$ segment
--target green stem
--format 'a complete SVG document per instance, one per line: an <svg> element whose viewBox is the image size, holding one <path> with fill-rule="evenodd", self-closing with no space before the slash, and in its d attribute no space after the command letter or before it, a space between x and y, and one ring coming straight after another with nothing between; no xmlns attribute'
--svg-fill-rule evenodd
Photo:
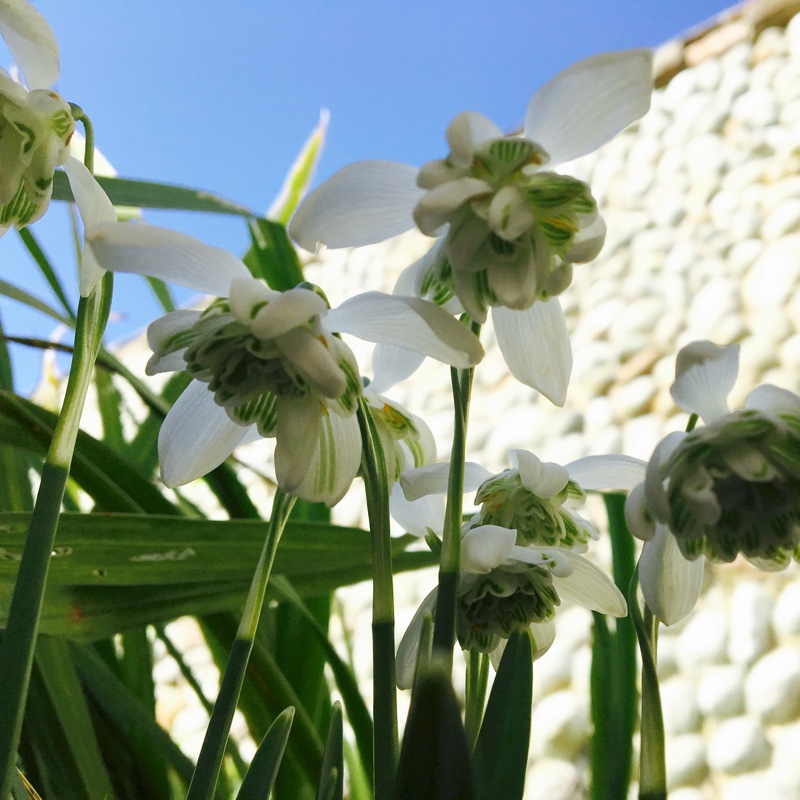
<svg viewBox="0 0 800 800"><path fill-rule="evenodd" d="M361 398L357 414L362 440L362 458L366 495L372 542L373 572L373 676L374 756L374 783L376 800L388 800L392 795L399 751L397 717L393 579L389 507L389 488L382 445L368 404Z"/></svg>
<svg viewBox="0 0 800 800"><path fill-rule="evenodd" d="M465 728L470 748L474 749L479 733L484 711L486 694L488 683L489 665L490 661L488 655L474 650L469 650L467 662L465 702Z"/></svg>
<svg viewBox="0 0 800 800"><path fill-rule="evenodd" d="M268 531L250 588L243 613L221 684L187 796L187 800L210 800L213 796L230 729L255 638L276 551L295 499L279 489L276 493Z"/></svg>
<svg viewBox="0 0 800 800"><path fill-rule="evenodd" d="M94 173L94 161L95 141L93 125L90 120L81 107L73 103L70 103L71 112L73 117L76 122L81 122L84 128L85 138L85 143L84 164L90 172Z"/></svg>
<svg viewBox="0 0 800 800"><path fill-rule="evenodd" d="M457 597L461 559L461 538L464 468L466 452L466 437L469 405L474 369L460 370L451 367L451 377L454 405L454 435L451 453L446 510L445 515L435 616L433 646L448 667L452 670L453 648L456 637L456 619ZM477 336L481 327L473 322L472 329Z"/></svg>
<svg viewBox="0 0 800 800"><path fill-rule="evenodd" d="M79 304L75 337L75 350L69 373L64 402L43 467L40 485L8 614L8 622L0 646L0 742L0 799L8 796L15 765L51 553L53 549L62 501L79 428L79 424L96 357L99 350L109 311L113 285L112 275L108 272L98 288L87 298L82 298Z"/></svg>
<svg viewBox="0 0 800 800"><path fill-rule="evenodd" d="M629 610L635 626L642 658L642 698L639 791L639 800L666 800L667 794L665 756L665 741L662 710L656 665L658 621L645 603L644 615L640 609L637 596L638 580L638 566L632 578L628 597Z"/></svg>

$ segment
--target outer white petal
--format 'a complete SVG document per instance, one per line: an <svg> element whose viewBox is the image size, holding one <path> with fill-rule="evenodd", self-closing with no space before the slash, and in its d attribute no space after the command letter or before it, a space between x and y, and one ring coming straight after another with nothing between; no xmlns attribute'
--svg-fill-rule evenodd
<svg viewBox="0 0 800 800"><path fill-rule="evenodd" d="M436 606L437 589L435 587L424 599L414 615L399 644L396 655L396 678L398 689L410 689L413 683L419 652L423 621L426 614L433 614Z"/></svg>
<svg viewBox="0 0 800 800"><path fill-rule="evenodd" d="M412 211L425 192L416 185L417 167L390 161L367 160L350 164L337 172L305 198L289 223L289 233L304 249L314 252L319 242L333 248L361 246L378 242L399 234L414 227Z"/></svg>
<svg viewBox="0 0 800 800"><path fill-rule="evenodd" d="M68 178L85 230L89 231L94 226L105 223L116 223L117 217L113 206L104 191L84 164L73 157L68 156L63 166ZM98 263L91 246L85 246L82 254L80 272L80 294L86 298L97 285L105 271Z"/></svg>
<svg viewBox="0 0 800 800"><path fill-rule="evenodd" d="M775 415L785 415L800 416L800 397L790 391L768 384L764 384L751 391L745 402L745 407L751 409Z"/></svg>
<svg viewBox="0 0 800 800"><path fill-rule="evenodd" d="M348 299L337 308L330 311L325 322L327 327L332 330L353 335L371 342L396 345L421 353L459 368L474 366L483 357L483 350L478 339L466 327L433 303L417 298L384 294L377 292L367 292Z"/></svg>
<svg viewBox="0 0 800 800"><path fill-rule="evenodd" d="M552 619L544 622L531 624L530 629L534 641L533 662L546 653L554 642L556 634L556 627ZM490 654L491 663L495 670L498 669L507 644L508 639L501 639L499 644Z"/></svg>
<svg viewBox="0 0 800 800"><path fill-rule="evenodd" d="M418 537L425 537L429 529L438 533L442 532L446 503L445 496L441 494L426 495L412 501L407 500L401 486L398 482L392 488L390 498L390 511L392 518L407 532Z"/></svg>
<svg viewBox="0 0 800 800"><path fill-rule="evenodd" d="M501 564L509 558L515 546L517 531L494 525L482 525L471 529L462 537L462 559L461 566L464 571L475 574L486 574Z"/></svg>
<svg viewBox="0 0 800 800"><path fill-rule="evenodd" d="M537 390L556 405L562 406L566 399L567 388L572 367L572 353L564 317L558 298L552 298L546 301L537 301L528 309L520 311L499 307L492 308L492 316L499 347L513 376L522 383Z"/></svg>
<svg viewBox="0 0 800 800"><path fill-rule="evenodd" d="M86 232L86 241L91 247L101 267L114 272L127 272L154 277L219 297L227 296L231 282L237 278L252 278L248 269L239 259L222 249L208 245L190 236L171 230L146 224L113 222L99 225Z"/></svg>
<svg viewBox="0 0 800 800"><path fill-rule="evenodd" d="M314 454L318 450L321 424L321 410L319 398L312 394L303 398L293 398L279 397L276 404L276 439L275 462L276 476L278 483L284 491L294 493L305 479L309 472Z"/></svg>
<svg viewBox="0 0 800 800"><path fill-rule="evenodd" d="M691 562L683 556L673 535L665 525L658 525L654 538L645 543L639 563L639 581L648 607L667 626L674 624L685 618L693 609L699 596L703 581L704 561L703 556Z"/></svg>
<svg viewBox="0 0 800 800"><path fill-rule="evenodd" d="M59 55L58 46L53 32L45 18L26 0L1 0L0 5L0 33L5 40L20 70L23 74L29 89L47 89L57 81L59 76Z"/></svg>
<svg viewBox="0 0 800 800"><path fill-rule="evenodd" d="M676 360L676 378L671 388L671 394L677 405L685 411L699 415L707 424L729 413L727 398L737 378L739 358L739 345L720 347L708 341L697 341L681 349Z"/></svg>
<svg viewBox="0 0 800 800"><path fill-rule="evenodd" d="M525 125L525 137L541 145L547 152L553 165L569 161L591 152L607 142L631 123L645 114L649 108L652 89L652 50L637 49L602 54L579 61L557 75L534 94L528 108Z"/></svg>
<svg viewBox="0 0 800 800"><path fill-rule="evenodd" d="M661 467L669 458L686 436L685 432L676 431L667 435L656 447L646 469L645 488L646 501L649 509L656 518L663 522L668 522L670 518L670 512L661 474Z"/></svg>
<svg viewBox="0 0 800 800"><path fill-rule="evenodd" d="M425 355L395 345L379 344L373 350L372 361L373 379L369 386L370 390L376 394L382 394L401 381L413 374L424 360Z"/></svg>
<svg viewBox="0 0 800 800"><path fill-rule="evenodd" d="M450 466L450 462L440 462L404 472L401 476L400 480L406 499L412 501L430 494L446 494L448 485ZM494 475L482 466L468 461L465 465L464 486L464 492L474 491L484 482Z"/></svg>
<svg viewBox="0 0 800 800"><path fill-rule="evenodd" d="M330 506L335 505L346 493L357 473L361 460L361 436L356 416L345 417L332 413L323 417L317 446L308 473L295 492L298 497L310 502L322 502Z"/></svg>
<svg viewBox="0 0 800 800"><path fill-rule="evenodd" d="M206 384L194 380L178 399L169 412L160 430L158 446L162 477L167 486L178 486L205 475L223 462L247 434L248 428L232 422L223 408L217 405Z"/></svg>
<svg viewBox="0 0 800 800"><path fill-rule="evenodd" d="M649 541L654 537L657 524L647 505L645 487L645 482L638 484L632 489L625 502L624 513L626 524L630 532L642 541Z"/></svg>
<svg viewBox="0 0 800 800"><path fill-rule="evenodd" d="M617 617L624 617L627 613L627 605L624 597L613 581L604 571L584 557L571 551L558 549L559 556L565 558L573 569L572 573L566 577L553 576L554 586L560 597L565 598L599 612Z"/></svg>
<svg viewBox="0 0 800 800"><path fill-rule="evenodd" d="M590 456L578 459L565 465L571 479L579 485L584 491L601 491L630 490L644 480L647 462L626 455L604 455L600 456Z"/></svg>

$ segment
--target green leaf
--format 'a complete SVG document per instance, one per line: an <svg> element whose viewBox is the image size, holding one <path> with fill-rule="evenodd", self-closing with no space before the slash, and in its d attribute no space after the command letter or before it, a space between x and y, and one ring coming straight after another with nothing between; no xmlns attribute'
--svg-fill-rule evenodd
<svg viewBox="0 0 800 800"><path fill-rule="evenodd" d="M329 116L327 109L323 109L320 114L320 120L301 150L286 177L279 193L268 212L266 217L286 225L308 189L321 154L327 131Z"/></svg>
<svg viewBox="0 0 800 800"><path fill-rule="evenodd" d="M103 176L95 176L114 206L133 206L139 208L152 208L193 211L248 217L257 217L255 213L245 207L206 191L169 184ZM56 171L53 184L53 199L70 202L74 202L72 191L65 173L61 171Z"/></svg>
<svg viewBox="0 0 800 800"><path fill-rule="evenodd" d="M491 691L473 756L477 788L476 797L480 800L490 800L501 797L505 800L521 800L524 790L530 739L533 679L533 649L530 631L526 628L516 632L509 638Z"/></svg>
<svg viewBox="0 0 800 800"><path fill-rule="evenodd" d="M19 236L26 247L69 317L74 320L76 315L68 299L63 286L49 260L31 231L26 227L18 231Z"/></svg>
<svg viewBox="0 0 800 800"><path fill-rule="evenodd" d="M322 767L317 795L317 800L343 800L344 781L343 728L342 709L338 701L334 703L328 735L323 756Z"/></svg>
<svg viewBox="0 0 800 800"><path fill-rule="evenodd" d="M285 291L294 287L303 280L302 268L296 251L289 238L284 224L260 218L250 221L251 246L245 255L243 260L255 277L265 280L271 288L277 291Z"/></svg>
<svg viewBox="0 0 800 800"><path fill-rule="evenodd" d="M462 722L459 705L450 681L449 670L435 660L419 670L420 674L414 687L408 719L405 730L397 774L394 800L472 800L476 797L471 776L469 748ZM501 792L494 797L507 799Z"/></svg>
<svg viewBox="0 0 800 800"><path fill-rule="evenodd" d="M74 321L69 317L62 314L30 293L4 280L0 280L0 294L30 307L40 312L69 327L74 327Z"/></svg>
<svg viewBox="0 0 800 800"><path fill-rule="evenodd" d="M281 763L295 713L294 708L289 707L279 715L273 723L259 746L253 759L237 796L236 800L268 800Z"/></svg>

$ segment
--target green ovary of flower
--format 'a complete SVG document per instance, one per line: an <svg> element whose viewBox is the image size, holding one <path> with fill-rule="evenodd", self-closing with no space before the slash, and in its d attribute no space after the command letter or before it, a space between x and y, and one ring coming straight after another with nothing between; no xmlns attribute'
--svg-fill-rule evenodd
<svg viewBox="0 0 800 800"><path fill-rule="evenodd" d="M486 653L492 652L497 646L500 639L506 639L518 629L549 620L554 616L556 606L560 605L560 599L553 585L552 575L547 569L526 566L523 570L514 572L507 569L497 569L486 575L477 576L466 591L459 598L456 623L459 642L463 649L470 649Z"/></svg>
<svg viewBox="0 0 800 800"><path fill-rule="evenodd" d="M793 557L800 561L800 420L767 416L752 410L742 410L730 414L714 424L688 435L664 466L664 475L668 477L667 497L670 511L670 526L684 555L692 560L702 554L717 562L730 562L740 553L760 567L784 568Z"/></svg>
<svg viewBox="0 0 800 800"><path fill-rule="evenodd" d="M584 500L584 494L573 481L569 481L564 489L552 498L542 499L524 487L518 471L510 469L487 481L481 486L476 496L476 503L481 505L478 519L480 525L496 525L518 531L518 544L542 547L561 547L581 552L586 550L589 540L597 536L592 524L563 506L567 499Z"/></svg>

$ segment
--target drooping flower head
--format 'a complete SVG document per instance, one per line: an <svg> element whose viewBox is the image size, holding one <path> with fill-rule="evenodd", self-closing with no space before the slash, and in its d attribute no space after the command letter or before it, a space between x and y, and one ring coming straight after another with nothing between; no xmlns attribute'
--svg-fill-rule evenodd
<svg viewBox="0 0 800 800"><path fill-rule="evenodd" d="M639 574L649 607L669 625L690 612L700 591L704 556L715 562L730 562L740 554L760 569L777 570L785 568L793 557L800 561L800 397L774 386L762 385L749 394L742 409L728 410L727 399L738 374L738 346L719 347L705 340L685 346L678 355L672 394L678 406L707 423L688 432L670 433L657 447L648 466L645 482L631 493L625 508L630 530L646 541Z"/></svg>
<svg viewBox="0 0 800 800"><path fill-rule="evenodd" d="M354 479L361 459L361 442L355 411L363 388L354 355L337 333L348 333L371 341L404 347L464 368L477 362L483 354L479 342L468 330L440 308L423 300L370 293L354 296L334 310L310 284L279 293L252 277L246 266L231 254L179 233L147 225L101 221L86 231L87 250L101 268L155 276L216 296L206 310L176 310L151 324L147 338L155 353L148 366L149 373L185 370L195 379L171 409L160 431L159 446L162 475L168 486L183 484L217 467L253 431L276 440L275 464L277 479L283 489L311 501L337 503Z"/></svg>
<svg viewBox="0 0 800 800"><path fill-rule="evenodd" d="M496 125L477 112L466 112L455 117L446 134L451 153L444 159L429 162L421 169L385 161L360 161L342 169L308 196L290 223L290 233L305 248L313 251L320 242L334 248L375 243L417 225L423 233L441 237L426 255L410 267L412 292L442 304L454 296L475 321L484 322L491 307L499 345L514 376L558 404L563 404L572 363L563 314L555 297L571 283L571 264L594 259L603 243L605 229L587 185L554 171L557 166L597 149L648 110L652 85L650 50L632 50L599 55L574 64L539 89L530 101L523 136L505 136Z"/></svg>
<svg viewBox="0 0 800 800"><path fill-rule="evenodd" d="M15 81L5 70L0 70L0 236L11 227L21 228L39 219L49 206L55 169L66 161L69 154L68 144L76 126L68 103L50 88L59 76L58 47L53 33L43 16L25 0L3 0L0 4L0 30L27 82L28 89Z"/></svg>
<svg viewBox="0 0 800 800"><path fill-rule="evenodd" d="M475 464L466 464L465 490L479 488L475 501L483 506L462 528L462 558L459 584L456 628L460 646L490 654L494 663L498 663L508 637L521 627L529 627L536 644L535 659L543 655L554 641L553 617L562 600L570 600L603 613L624 617L627 610L625 600L609 576L582 555L588 539L596 534L590 523L562 507L570 494L583 498L585 489L629 488L642 477L645 466L640 461L621 456L589 457L564 466L543 462L527 451L512 451L510 457L515 466L496 476ZM410 533L429 534L441 529L444 508L429 502L429 494L446 489L449 464L438 464L406 472L401 478L405 500L395 491L392 498L392 514ZM404 636L398 652L399 685L410 685L424 612L435 607L435 591L426 598ZM520 528L511 527L512 522L520 523Z"/></svg>

